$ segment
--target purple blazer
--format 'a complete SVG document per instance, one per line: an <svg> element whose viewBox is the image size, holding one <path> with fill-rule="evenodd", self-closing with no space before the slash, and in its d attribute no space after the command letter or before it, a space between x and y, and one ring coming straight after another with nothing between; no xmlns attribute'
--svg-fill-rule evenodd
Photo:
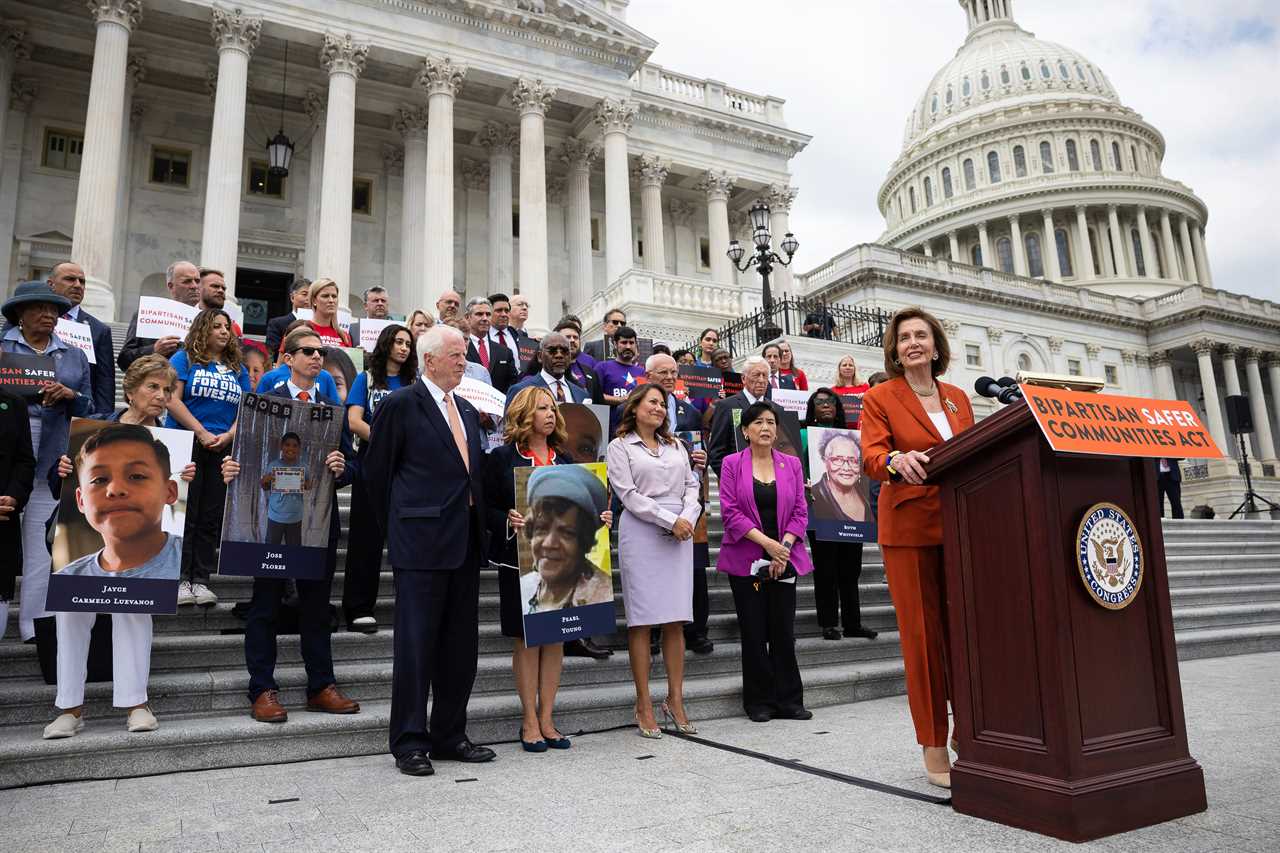
<svg viewBox="0 0 1280 853"><path fill-rule="evenodd" d="M719 485L719 496L724 533L717 563L717 571L732 575L749 576L751 563L764 557L761 547L745 537L752 528L760 529L762 524L754 499L751 449L747 449L724 458ZM780 536L788 532L797 538L791 550L791 562L799 576L814 571L806 543L808 513L804 489L804 474L799 458L773 450L778 497L777 514Z"/></svg>

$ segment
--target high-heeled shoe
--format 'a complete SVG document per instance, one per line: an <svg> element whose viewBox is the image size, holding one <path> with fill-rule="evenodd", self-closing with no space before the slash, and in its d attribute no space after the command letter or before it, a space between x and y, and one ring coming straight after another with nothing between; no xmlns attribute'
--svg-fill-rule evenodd
<svg viewBox="0 0 1280 853"><path fill-rule="evenodd" d="M947 769L944 771L935 771L930 768L928 757L930 747L924 747L924 763L927 779L930 784L943 788L950 789L950 769L949 757L946 752L945 748L941 748L943 753L943 758L947 763Z"/></svg>
<svg viewBox="0 0 1280 853"><path fill-rule="evenodd" d="M548 745L546 741L542 739L530 742L523 739L523 728L521 727L518 734L523 750L532 753L542 753L547 751Z"/></svg>
<svg viewBox="0 0 1280 853"><path fill-rule="evenodd" d="M678 731L685 734L698 734L697 726L690 722L686 722L682 724L677 721L669 706L667 701L663 701L661 705L661 710L665 718L669 724L673 724Z"/></svg>
<svg viewBox="0 0 1280 853"><path fill-rule="evenodd" d="M638 709L635 713L635 721L637 726L638 732L642 737L652 739L662 739L662 732L660 728L647 729L641 724L638 712Z"/></svg>

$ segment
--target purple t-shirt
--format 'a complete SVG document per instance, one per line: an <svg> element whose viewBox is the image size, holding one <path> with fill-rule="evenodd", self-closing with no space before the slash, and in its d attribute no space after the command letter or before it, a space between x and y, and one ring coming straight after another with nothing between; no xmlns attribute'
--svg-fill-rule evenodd
<svg viewBox="0 0 1280 853"><path fill-rule="evenodd" d="M597 362L595 367L602 394L617 397L626 397L630 392L643 383L645 372L643 364L625 365L613 359ZM610 435L616 430L621 415L622 405L616 405L611 408L610 423Z"/></svg>

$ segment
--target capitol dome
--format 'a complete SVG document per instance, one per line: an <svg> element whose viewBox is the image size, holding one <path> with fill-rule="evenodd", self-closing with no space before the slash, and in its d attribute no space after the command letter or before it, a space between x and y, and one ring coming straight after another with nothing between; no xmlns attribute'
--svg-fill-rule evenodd
<svg viewBox="0 0 1280 853"><path fill-rule="evenodd" d="M1167 293L1193 282L1212 285L1202 243L1207 208L1190 188L1161 174L1166 142L1160 132L1122 102L1103 70L1076 50L1037 38L1014 21L1012 0L958 0L968 24L968 34L954 57L937 72L907 119L902 150L880 190L877 201L888 227L878 242L1016 276L1080 284L1095 290L1139 298Z"/></svg>

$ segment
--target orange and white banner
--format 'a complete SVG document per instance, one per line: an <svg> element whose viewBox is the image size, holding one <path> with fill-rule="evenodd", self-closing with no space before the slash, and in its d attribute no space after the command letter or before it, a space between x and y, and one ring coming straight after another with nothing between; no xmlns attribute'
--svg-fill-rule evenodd
<svg viewBox="0 0 1280 853"><path fill-rule="evenodd" d="M1107 395L1023 384L1020 388L1029 407L1049 444L1055 451L1088 454L1162 458L1221 458L1223 454L1214 441L1207 427L1187 402Z"/></svg>

